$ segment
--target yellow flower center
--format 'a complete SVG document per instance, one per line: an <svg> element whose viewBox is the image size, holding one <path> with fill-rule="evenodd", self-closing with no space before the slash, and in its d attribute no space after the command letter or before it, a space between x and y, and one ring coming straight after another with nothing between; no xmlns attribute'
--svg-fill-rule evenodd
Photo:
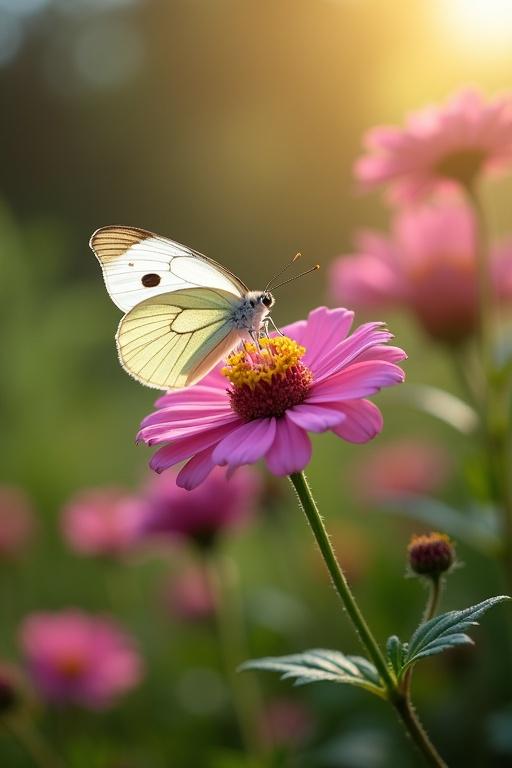
<svg viewBox="0 0 512 768"><path fill-rule="evenodd" d="M313 381L313 373L301 362L306 350L296 342L285 336L270 338L264 338L259 341L259 348L253 343L245 343L241 350L233 353L227 358L227 364L221 371L233 386L228 392L233 410L247 420L276 416L282 416L287 409L304 402Z"/></svg>

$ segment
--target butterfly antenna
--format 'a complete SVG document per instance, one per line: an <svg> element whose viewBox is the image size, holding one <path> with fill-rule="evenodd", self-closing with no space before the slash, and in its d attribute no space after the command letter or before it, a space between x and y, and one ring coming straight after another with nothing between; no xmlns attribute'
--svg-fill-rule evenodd
<svg viewBox="0 0 512 768"><path fill-rule="evenodd" d="M317 264L309 269L299 274L292 277L277 285L273 286L272 290L274 290L281 287L302 277L320 269L320 265Z"/></svg>
<svg viewBox="0 0 512 768"><path fill-rule="evenodd" d="M273 276L267 284L264 290L267 291L270 289L272 283L286 271L301 257L301 253L299 251L284 267Z"/></svg>

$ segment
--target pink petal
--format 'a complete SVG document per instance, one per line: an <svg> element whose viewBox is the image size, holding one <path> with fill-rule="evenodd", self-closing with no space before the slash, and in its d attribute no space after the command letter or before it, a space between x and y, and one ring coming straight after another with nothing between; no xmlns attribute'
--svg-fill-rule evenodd
<svg viewBox="0 0 512 768"><path fill-rule="evenodd" d="M278 476L282 476L301 471L306 467L310 460L312 451L311 442L306 432L291 421L285 416L277 420L275 438L273 443L266 455L266 460L268 467L272 473Z"/></svg>
<svg viewBox="0 0 512 768"><path fill-rule="evenodd" d="M372 360L379 360L394 363L407 359L407 354L399 347L388 345L377 345L367 349L359 355L358 354L357 363Z"/></svg>
<svg viewBox="0 0 512 768"><path fill-rule="evenodd" d="M186 434L169 445L164 446L155 453L150 462L150 467L157 472L161 472L166 469L215 444L233 429L233 427L242 421L236 416L232 422L209 430L203 430L199 433L190 436Z"/></svg>
<svg viewBox="0 0 512 768"><path fill-rule="evenodd" d="M299 427L307 431L320 433L339 425L345 416L338 410L330 409L323 406L310 404L306 401L305 403L294 407L286 412L286 417Z"/></svg>
<svg viewBox="0 0 512 768"><path fill-rule="evenodd" d="M155 404L158 408L163 408L172 405L187 405L193 402L213 403L218 406L218 400L226 400L226 382L225 378L218 374L218 385L216 386L199 384L182 389L168 392L158 398Z"/></svg>
<svg viewBox="0 0 512 768"><path fill-rule="evenodd" d="M307 403L332 403L364 397L374 394L384 387L391 386L404 380L405 375L402 369L392 363L378 360L356 363L323 381L314 383Z"/></svg>
<svg viewBox="0 0 512 768"><path fill-rule="evenodd" d="M260 419L242 424L228 434L215 448L212 455L213 461L217 464L235 466L255 462L262 457L271 445L274 439L276 431L276 418Z"/></svg>
<svg viewBox="0 0 512 768"><path fill-rule="evenodd" d="M346 441L353 443L363 443L367 442L373 438L382 430L383 424L383 419L380 410L371 402L367 400L358 400L351 402L346 402L339 406L341 411L345 414L346 418L340 425L333 428L333 432Z"/></svg>
<svg viewBox="0 0 512 768"><path fill-rule="evenodd" d="M230 410L229 398L225 397L225 401L217 403L192 402L186 405L182 404L175 404L169 405L153 412L143 419L141 423L142 428L168 422L174 419L186 419L204 416L216 416L220 414L224 414Z"/></svg>
<svg viewBox="0 0 512 768"><path fill-rule="evenodd" d="M216 465L212 459L212 452L211 448L207 448L194 456L185 464L176 477L176 484L181 487L187 490L192 490L201 484L205 480Z"/></svg>
<svg viewBox="0 0 512 768"><path fill-rule="evenodd" d="M205 416L194 419L179 419L161 424L157 424L153 426L145 427L138 433L137 438L138 442L143 441L148 445L159 444L185 436L190 436L204 432L207 428L231 423L238 418L231 410L216 416L209 417Z"/></svg>
<svg viewBox="0 0 512 768"><path fill-rule="evenodd" d="M307 349L304 358L304 363L309 367L321 362L329 353L333 346L345 339L353 321L354 313L345 309L338 309L330 310L325 307L320 307L309 313L306 327L301 330L300 343ZM284 334L293 338L293 326L288 326L283 329ZM321 338L322 344L318 343Z"/></svg>
<svg viewBox="0 0 512 768"><path fill-rule="evenodd" d="M358 361L359 356L372 347L378 344L385 344L392 338L392 334L384 328L383 323L375 322L365 324L361 326L348 338L330 350L330 354L325 359L322 365L317 365L313 370L316 381L322 381L325 377L330 377L336 372L340 371L351 363Z"/></svg>

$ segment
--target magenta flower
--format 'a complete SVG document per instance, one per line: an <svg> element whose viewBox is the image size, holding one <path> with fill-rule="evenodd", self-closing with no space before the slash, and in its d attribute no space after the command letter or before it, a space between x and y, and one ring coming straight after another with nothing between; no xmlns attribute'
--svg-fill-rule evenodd
<svg viewBox="0 0 512 768"><path fill-rule="evenodd" d="M14 558L23 552L34 534L35 524L32 504L23 489L7 486L0 486L0 558Z"/></svg>
<svg viewBox="0 0 512 768"><path fill-rule="evenodd" d="M365 190L389 184L392 197L396 200L414 200L439 189L453 189L462 184L468 187L481 172L503 171L512 164L512 101L509 95L485 101L482 95L472 90L464 90L454 94L444 105L428 107L408 117L405 128L386 126L373 129L366 134L364 140L368 153L359 159L355 166L355 176Z"/></svg>
<svg viewBox="0 0 512 768"><path fill-rule="evenodd" d="M109 619L91 616L78 610L70 609L62 612L32 614L24 620L21 631L21 642L30 676L36 689L43 698L54 703L73 704L92 709L109 708L119 696L133 688L141 680L143 668L142 661L132 638Z"/></svg>
<svg viewBox="0 0 512 768"><path fill-rule="evenodd" d="M251 343L229 356L226 366L216 369L197 385L164 395L157 403L158 410L144 420L138 437L149 445L161 445L150 464L158 473L184 460L189 459L177 476L177 484L190 490L201 484L216 465L228 466L231 471L264 458L271 473L282 476L301 471L310 462L312 448L308 433L330 430L348 442L363 443L374 437L382 429L382 417L378 408L366 398L384 388L404 380L404 372L395 364L406 357L400 348L386 346L392 336L380 323L368 323L348 336L354 314L346 310L319 308L310 313L308 320L295 323L282 330L286 335L261 340L259 350Z"/></svg>
<svg viewBox="0 0 512 768"><path fill-rule="evenodd" d="M164 537L187 539L201 545L210 545L223 531L241 526L251 518L261 494L261 480L255 471L245 466L228 480L224 469L218 468L214 469L202 485L190 493L176 485L176 472L170 472L165 475L152 477L146 491L146 513L141 522L141 537L147 538Z"/></svg>
<svg viewBox="0 0 512 768"><path fill-rule="evenodd" d="M330 280L332 294L336 298L360 309L381 311L394 308L405 308L411 312L426 332L435 339L450 342L459 342L478 329L479 317L477 261L474 222L471 212L466 206L445 204L410 209L394 215L390 237L373 231L362 233L356 240L357 253L338 258L331 267ZM503 301L512 299L512 241L492 247L490 257L496 298Z"/></svg>
<svg viewBox="0 0 512 768"><path fill-rule="evenodd" d="M64 536L71 548L80 554L113 556L125 553L133 549L138 539L140 526L144 511L144 502L122 490L117 488L100 488L82 491L67 504L62 513L61 523Z"/></svg>

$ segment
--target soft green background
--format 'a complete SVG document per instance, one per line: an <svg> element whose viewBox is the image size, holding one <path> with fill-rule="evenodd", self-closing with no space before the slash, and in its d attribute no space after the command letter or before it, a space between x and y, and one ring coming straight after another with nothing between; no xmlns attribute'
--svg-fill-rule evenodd
<svg viewBox="0 0 512 768"><path fill-rule="evenodd" d="M355 227L385 225L388 213L377 196L356 195L350 170L365 128L402 119L405 112L443 98L461 85L474 84L490 94L510 87L512 16L506 3L488 0L489 28L470 14L484 4L447 2L428 0L61 0L0 0L1 205L0 210L0 361L2 482L24 486L33 497L40 520L38 541L20 564L0 566L0 653L5 660L18 658L17 626L27 611L75 606L116 613L138 638L148 667L145 683L109 714L40 713L40 726L72 768L234 768L244 763L220 668L214 633L210 627L187 628L163 615L158 591L172 563L158 559L115 566L79 558L67 552L57 530L60 507L76 489L107 484L136 485L145 475L149 451L133 444L140 418L150 410L155 395L128 378L117 364L112 337L120 314L109 300L87 241L94 228L114 222L146 227L189 244L228 265L253 287L263 286L277 266L301 249L305 264L320 261L323 271L282 290L273 316L281 326L328 300L327 266L335 255L349 250ZM286 653L317 645L357 651L357 644L326 580L318 575L309 534L284 480L281 522L267 519L226 547L240 565L249 626L249 655ZM511 765L510 666L501 667L500 653L509 655L504 607L485 618L476 650L427 661L417 675L414 696L437 744L452 766ZM330 436L317 437L309 478L343 557L344 531L349 545L359 535L357 594L380 639L395 631L405 639L420 617L423 595L420 584L404 579L405 545L415 524L358 507L349 484L353 469L375 446L351 447ZM410 768L419 764L386 706L361 692L322 685L295 692L286 683L261 675L265 696L292 694L312 709L316 722L314 738L288 765L357 768ZM396 391L380 398L387 424L380 443L397 436L427 435L447 446L458 466L445 498L458 508L467 506L468 483L478 487L472 442L425 415L416 414ZM461 544L458 549L465 566L452 577L444 606L463 607L505 589L494 560ZM457 392L449 358L429 345L403 317L386 319L409 354L408 381L440 385ZM509 227L511 182L503 179L484 190L493 230L501 234ZM28 768L32 763L4 734L0 738L0 766Z"/></svg>

